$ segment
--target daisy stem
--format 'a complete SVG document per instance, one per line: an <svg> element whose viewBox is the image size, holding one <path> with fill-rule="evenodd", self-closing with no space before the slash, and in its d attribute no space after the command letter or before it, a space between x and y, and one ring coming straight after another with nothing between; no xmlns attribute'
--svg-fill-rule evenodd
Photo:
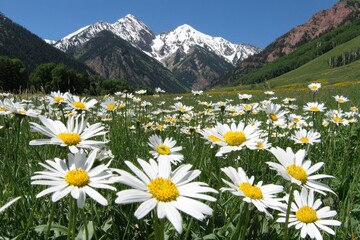
<svg viewBox="0 0 360 240"><path fill-rule="evenodd" d="M76 223L77 211L77 204L75 198L73 201L73 217L72 232L72 239L75 240L75 227Z"/></svg>
<svg viewBox="0 0 360 240"><path fill-rule="evenodd" d="M45 239L48 239L49 237L50 232L52 223L53 221L55 206L55 204L52 204L52 206L49 219L47 230L45 235Z"/></svg>
<svg viewBox="0 0 360 240"><path fill-rule="evenodd" d="M238 240L245 240L246 238L246 230L248 229L248 225L250 213L250 204L246 203L244 205L244 210L242 214L242 216L239 220L239 225L242 225L242 228L240 229L240 233L238 237ZM244 221L241 221L242 220Z"/></svg>
<svg viewBox="0 0 360 240"><path fill-rule="evenodd" d="M155 240L164 240L164 233L165 219L159 219L156 213L155 215L154 222Z"/></svg>
<svg viewBox="0 0 360 240"><path fill-rule="evenodd" d="M69 220L68 229L67 236L67 240L70 240L72 227L73 223L72 224L73 218L73 201L70 197L69 212Z"/></svg>
<svg viewBox="0 0 360 240"><path fill-rule="evenodd" d="M89 238L89 234L87 226L87 222L86 217L84 213L84 211L82 208L81 212L81 216L83 221L85 232L86 240L90 239Z"/></svg>
<svg viewBox="0 0 360 240"><path fill-rule="evenodd" d="M291 207L292 201L293 203L294 195L295 185L293 184L291 184L291 187L289 197L287 209L286 214L285 225L285 229L284 240L288 240L289 238L288 233L289 235L288 231L289 227L288 226L289 222L289 218Z"/></svg>
<svg viewBox="0 0 360 240"><path fill-rule="evenodd" d="M192 226L193 222L193 218L192 217L189 224L188 224L184 239L185 240L187 240L188 239L190 234L190 230Z"/></svg>

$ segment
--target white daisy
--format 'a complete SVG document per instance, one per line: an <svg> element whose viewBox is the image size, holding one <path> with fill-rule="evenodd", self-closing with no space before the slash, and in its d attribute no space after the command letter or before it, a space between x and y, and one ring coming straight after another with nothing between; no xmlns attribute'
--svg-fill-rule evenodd
<svg viewBox="0 0 360 240"><path fill-rule="evenodd" d="M128 161L124 162L131 170L135 176L123 170L114 170L121 175L113 180L125 184L133 188L133 189L124 190L117 193L117 197L114 203L123 204L142 202L134 214L139 220L156 208L158 219L167 218L178 232L182 233L182 219L179 210L199 220L203 220L207 215L211 215L213 210L210 207L193 198L210 201L216 201L216 198L203 194L208 192L217 193L217 191L207 186L207 184L200 182L190 182L202 173L198 170L190 170L192 166L190 164L182 165L172 172L170 162L163 159L157 162L151 158L149 162L139 159L138 162L143 170L141 170L132 163Z"/></svg>
<svg viewBox="0 0 360 240"><path fill-rule="evenodd" d="M245 147L247 147L255 141L259 139L259 135L261 134L261 130L258 130L259 124L252 125L250 124L246 126L244 122L239 122L237 126L234 122L230 125L218 123L214 130L214 135L213 139L218 139L221 141L215 141L214 143L221 146L221 147L216 156L221 156L228 153L232 151L236 151L241 150Z"/></svg>
<svg viewBox="0 0 360 240"><path fill-rule="evenodd" d="M304 111L313 112L323 112L326 108L324 103L313 102L309 102L303 107Z"/></svg>
<svg viewBox="0 0 360 240"><path fill-rule="evenodd" d="M50 96L47 96L46 98L50 103L51 105L56 104L66 103L67 98L69 93L68 92L62 93L59 91L55 92L51 92Z"/></svg>
<svg viewBox="0 0 360 240"><path fill-rule="evenodd" d="M182 114L182 113L186 113L190 112L193 108L192 106L187 106L180 102L178 102L173 105L169 107L175 110L173 111L176 111Z"/></svg>
<svg viewBox="0 0 360 240"><path fill-rule="evenodd" d="M222 191L230 191L234 195L242 197L245 202L252 203L259 211L264 212L267 216L272 217L270 213L267 210L267 208L271 208L278 209L283 205L281 198L276 198L275 194L283 192L283 186L275 185L274 184L262 185L262 181L258 182L258 184L254 185L254 175L249 178L240 166L237 171L234 167L226 167L221 169L230 179L232 181L230 182L224 179L222 179L224 183L228 185L231 188L221 188Z"/></svg>
<svg viewBox="0 0 360 240"><path fill-rule="evenodd" d="M79 152L79 148L99 148L105 145L109 141L105 141L87 140L97 136L104 136L106 133L103 126L101 126L101 123L97 123L87 126L87 122L81 114L81 119L79 122L80 115L77 117L69 117L66 126L61 122L56 120L55 121L47 118L43 116L38 117L43 125L34 122L30 122L31 130L39 132L51 138L49 139L39 139L33 140L28 143L31 145L43 145L48 144L55 145L59 145L63 147L69 147L69 150L73 153Z"/></svg>
<svg viewBox="0 0 360 240"><path fill-rule="evenodd" d="M321 83L312 83L308 85L308 87L311 91L316 92L321 88Z"/></svg>
<svg viewBox="0 0 360 240"><path fill-rule="evenodd" d="M310 160L304 160L306 155L306 151L302 149L294 154L294 153L290 147L287 148L286 151L279 147L275 148L273 146L269 151L276 157L280 164L272 162L266 162L270 167L270 168L275 170L285 179L291 182L309 189L311 189L325 195L324 191L335 193L328 186L324 184L317 181L318 179L327 178L333 178L333 176L323 174L311 175L322 167L324 163L322 162L317 163L312 166Z"/></svg>
<svg viewBox="0 0 360 240"><path fill-rule="evenodd" d="M166 159L170 161L171 163L175 164L182 161L184 157L183 156L179 151L181 151L183 147L179 146L176 147L176 141L171 138L167 138L163 141L160 136L153 134L155 135L153 135L149 137L149 141L148 145L153 149L150 152L153 156L155 158L159 161L161 159Z"/></svg>
<svg viewBox="0 0 360 240"><path fill-rule="evenodd" d="M84 206L87 195L102 205L108 205L108 201L93 188L116 190L117 189L109 185L113 183L112 179L112 174L108 167L110 163L106 164L100 164L93 168L93 166L97 154L97 150L93 150L88 156L85 153L79 152L75 154L68 154L68 161L57 158L53 160L46 160L46 164L38 163L47 170L34 173L36 174L31 179L31 185L45 185L50 187L40 192L36 197L39 198L45 195L52 193L52 201L55 202L70 194L73 198L77 200L77 204L78 208L82 208Z"/></svg>
<svg viewBox="0 0 360 240"><path fill-rule="evenodd" d="M285 114L287 114L287 111L281 111L281 106L280 104L276 104L270 103L270 104L266 106L265 112L270 120L273 122L285 122Z"/></svg>
<svg viewBox="0 0 360 240"><path fill-rule="evenodd" d="M81 100L79 96L68 94L68 96L66 100L68 104L67 110L74 110L72 109L79 110L88 111L91 107L92 109L97 102L97 100L96 99L92 99L88 101L86 97L81 98Z"/></svg>
<svg viewBox="0 0 360 240"><path fill-rule="evenodd" d="M337 95L333 97L335 98L335 100L339 103L344 103L350 101L347 97Z"/></svg>
<svg viewBox="0 0 360 240"><path fill-rule="evenodd" d="M110 97L105 100L105 101L100 104L102 108L106 110L107 111L114 111L116 110L118 106L116 105L118 105L116 101L115 101L113 97Z"/></svg>
<svg viewBox="0 0 360 240"><path fill-rule="evenodd" d="M319 199L315 200L314 197L314 193L311 189L309 192L304 188L302 188L301 193L294 191L294 201L291 205L291 212L289 216L289 222L288 227L295 226L296 229L301 229L300 236L304 239L308 234L311 239L322 240L323 238L319 230L320 229L332 235L335 235L335 232L327 226L341 226L341 221L326 219L332 217L333 217L337 214L336 211L331 211L328 206L320 208L323 202ZM283 213L279 214L280 218L276 222L285 223L286 221L286 211L284 208ZM289 197L285 197L286 201L288 202Z"/></svg>
<svg viewBox="0 0 360 240"><path fill-rule="evenodd" d="M310 129L308 132L306 129L299 129L294 132L294 136L293 134L290 138L298 144L308 144L313 145L314 143L318 143L322 140L320 140L321 134L318 132L314 131L314 129Z"/></svg>

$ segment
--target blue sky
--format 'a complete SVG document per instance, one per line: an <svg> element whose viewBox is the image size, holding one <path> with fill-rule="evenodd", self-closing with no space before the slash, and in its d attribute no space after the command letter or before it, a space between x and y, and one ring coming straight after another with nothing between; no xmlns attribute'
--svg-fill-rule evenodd
<svg viewBox="0 0 360 240"><path fill-rule="evenodd" d="M75 31L80 28L100 20L112 23L130 13L145 23L156 34L173 29L182 24L187 24L204 33L213 36L220 36L234 43L248 43L263 48L295 26L305 23L314 13L329 8L339 0L214 0L104 0L100 1L92 0L64 0L60 1L48 0L0 0L0 11L17 23L23 26L40 37L53 40L57 40Z"/></svg>

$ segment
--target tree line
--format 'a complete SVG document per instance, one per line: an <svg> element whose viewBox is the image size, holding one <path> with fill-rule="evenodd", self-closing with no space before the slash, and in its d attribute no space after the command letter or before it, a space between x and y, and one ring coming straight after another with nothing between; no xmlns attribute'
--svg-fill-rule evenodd
<svg viewBox="0 0 360 240"><path fill-rule="evenodd" d="M41 92L48 93L59 90L63 92L69 91L78 94L100 95L107 94L112 94L118 91L129 90L131 92L132 88L126 81L119 79L105 79L99 76L81 73L68 66L63 64L47 63L38 65L33 72L30 73L21 60L16 58L11 58L4 56L0 56L0 91L18 93L26 89L27 90L33 92Z"/></svg>
<svg viewBox="0 0 360 240"><path fill-rule="evenodd" d="M356 47L358 48L354 48L349 51L344 52L340 55L336 56L331 56L328 60L328 64L330 68L333 68L343 66L351 63L355 61L360 59L360 47Z"/></svg>

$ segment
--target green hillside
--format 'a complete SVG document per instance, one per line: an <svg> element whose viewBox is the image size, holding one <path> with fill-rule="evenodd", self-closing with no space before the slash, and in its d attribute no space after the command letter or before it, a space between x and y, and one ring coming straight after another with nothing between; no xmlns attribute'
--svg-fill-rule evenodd
<svg viewBox="0 0 360 240"><path fill-rule="evenodd" d="M212 89L210 92L224 93L244 91L248 92L255 91L262 91L271 89L277 91L288 91L306 89L307 91L307 85L312 82L321 82L324 88L329 87L343 87L360 86L360 60L357 60L345 65L338 67L331 68L328 62L331 57L341 56L344 54L360 48L360 36L355 38L340 45L320 56L312 60L296 69L284 74L280 76L258 84L240 85L232 87L218 88Z"/></svg>
<svg viewBox="0 0 360 240"><path fill-rule="evenodd" d="M293 52L261 67L262 68L254 69L243 76L237 76L237 80L233 81L233 85L260 83L273 78L280 76L305 64L321 55L354 38L360 35L360 18L350 23L345 24L339 27L334 29L318 38L304 44Z"/></svg>
<svg viewBox="0 0 360 240"><path fill-rule="evenodd" d="M356 84L360 84L360 59L349 64L339 67L331 68L328 63L330 58L334 56L339 56L354 49L360 48L360 36L359 36L339 46L315 59L300 67L292 71L275 78L268 81L268 84L273 88L287 88L293 86L299 86L297 87L305 86L311 82L321 82L324 86L329 85L342 86Z"/></svg>

